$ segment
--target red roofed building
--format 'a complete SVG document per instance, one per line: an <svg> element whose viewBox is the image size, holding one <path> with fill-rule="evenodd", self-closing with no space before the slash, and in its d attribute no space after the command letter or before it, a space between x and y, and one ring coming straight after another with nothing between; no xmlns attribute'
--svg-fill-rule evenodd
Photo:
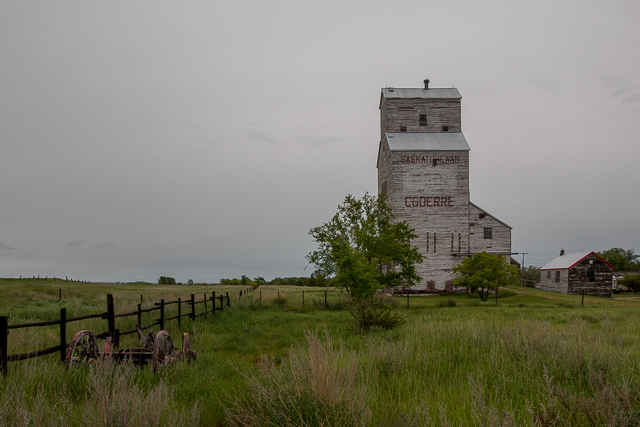
<svg viewBox="0 0 640 427"><path fill-rule="evenodd" d="M565 254L563 249L559 256L541 268L540 288L548 291L579 295L583 294L610 298L612 294L613 266L594 252Z"/></svg>

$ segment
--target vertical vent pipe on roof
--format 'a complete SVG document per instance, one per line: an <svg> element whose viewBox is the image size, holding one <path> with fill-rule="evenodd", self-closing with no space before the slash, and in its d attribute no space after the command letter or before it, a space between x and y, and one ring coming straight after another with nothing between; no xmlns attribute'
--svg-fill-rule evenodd
<svg viewBox="0 0 640 427"><path fill-rule="evenodd" d="M561 249L560 254L560 256L564 256L565 254L565 253L564 249Z"/></svg>
<svg viewBox="0 0 640 427"><path fill-rule="evenodd" d="M422 82L424 82L424 88L425 90L429 90L429 84L430 80L428 79L426 79Z"/></svg>

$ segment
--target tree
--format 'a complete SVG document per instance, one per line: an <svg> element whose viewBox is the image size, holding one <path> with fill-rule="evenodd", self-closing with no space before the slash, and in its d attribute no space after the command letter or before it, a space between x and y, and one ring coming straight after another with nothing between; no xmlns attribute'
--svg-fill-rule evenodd
<svg viewBox="0 0 640 427"><path fill-rule="evenodd" d="M616 271L640 271L640 255L636 254L634 249L626 250L622 248L612 248L597 254L614 266Z"/></svg>
<svg viewBox="0 0 640 427"><path fill-rule="evenodd" d="M627 286L628 290L637 293L639 289L640 291L640 274L627 274L618 282L622 285Z"/></svg>
<svg viewBox="0 0 640 427"><path fill-rule="evenodd" d="M343 288L353 298L357 299L370 297L380 288L404 285L409 286L417 284L421 279L416 273L415 264L422 262L423 258L416 247L412 247L410 241L418 237L405 221L396 221L385 195L376 197L366 193L362 199L357 199L350 195L346 197L331 220L318 227L311 229L309 233L319 245L318 250L308 254L307 259L316 266L316 275L327 278L335 277L334 283Z"/></svg>
<svg viewBox="0 0 640 427"><path fill-rule="evenodd" d="M175 285L176 283L175 278L166 276L160 276L158 280L158 284L164 284Z"/></svg>
<svg viewBox="0 0 640 427"><path fill-rule="evenodd" d="M508 264L505 258L485 252L481 252L464 259L461 263L452 269L456 276L453 283L457 286L464 286L477 291L482 301L486 301L490 293L498 290L500 286L514 285L518 283L519 272L516 267Z"/></svg>
<svg viewBox="0 0 640 427"><path fill-rule="evenodd" d="M539 282L540 280L540 267L532 266L531 265L527 267L523 267L521 272L522 276L522 278L526 281L532 281Z"/></svg>

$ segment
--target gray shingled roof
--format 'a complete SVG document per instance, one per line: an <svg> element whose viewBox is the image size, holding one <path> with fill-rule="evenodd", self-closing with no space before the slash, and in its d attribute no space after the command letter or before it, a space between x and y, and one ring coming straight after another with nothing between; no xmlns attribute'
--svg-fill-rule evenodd
<svg viewBox="0 0 640 427"><path fill-rule="evenodd" d="M430 89L416 88L382 88L382 96L385 98L433 98L456 99L461 99L461 96L457 88L434 88Z"/></svg>
<svg viewBox="0 0 640 427"><path fill-rule="evenodd" d="M470 151L470 148L462 132L386 132L385 135L391 151Z"/></svg>

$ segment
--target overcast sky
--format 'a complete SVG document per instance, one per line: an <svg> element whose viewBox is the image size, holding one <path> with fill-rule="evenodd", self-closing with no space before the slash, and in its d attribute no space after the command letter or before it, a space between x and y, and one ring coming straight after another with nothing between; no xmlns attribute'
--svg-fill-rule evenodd
<svg viewBox="0 0 640 427"><path fill-rule="evenodd" d="M2 0L0 12L0 277L42 275L104 281L156 280L162 274L180 280L211 281L243 275L269 278L311 274L304 256L316 247L307 231L329 219L346 194L376 193L380 87L421 87L426 76L434 87L457 87L462 95L462 129L471 148L470 200L513 227L512 250L527 253L524 263L540 265L554 258L562 247L569 252L625 247L640 250L639 198L640 120L640 4L637 0L437 1L184 1L50 1Z"/></svg>

